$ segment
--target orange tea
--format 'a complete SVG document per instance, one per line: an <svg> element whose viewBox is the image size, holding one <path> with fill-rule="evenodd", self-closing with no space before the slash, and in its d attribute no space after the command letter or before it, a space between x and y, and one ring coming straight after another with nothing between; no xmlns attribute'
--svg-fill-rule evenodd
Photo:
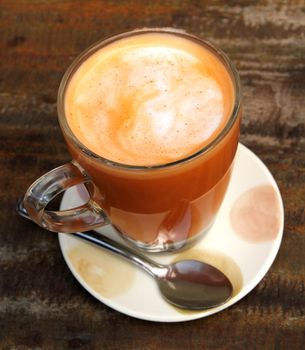
<svg viewBox="0 0 305 350"><path fill-rule="evenodd" d="M73 161L58 168L41 177L28 190L24 203L32 218L48 230L70 232L77 230L87 230L111 223L120 233L137 247L149 251L169 251L188 246L208 231L214 220L226 192L238 143L240 118L240 92L238 75L227 57L208 42L179 30L158 28L137 30L122 34L97 43L80 55L72 64L66 73L59 88L58 101L59 121ZM85 183L90 195L88 203L80 207L58 213L45 210L48 200L65 189L77 183Z"/></svg>
<svg viewBox="0 0 305 350"><path fill-rule="evenodd" d="M75 137L87 148L95 154L114 163L127 165L123 167L106 165L85 156L67 140L72 155L92 178L94 185L90 190L94 199L105 211L114 226L127 237L151 247L162 245L181 244L205 230L211 225L224 196L228 183L238 140L239 126L238 121L219 143L210 150L182 163L178 161L192 156L217 139L229 123L236 98L232 78L225 65L209 48L174 33L145 32L120 39L97 50L80 65L69 82L65 93L64 108L68 124ZM163 165L177 162L168 167Z"/></svg>

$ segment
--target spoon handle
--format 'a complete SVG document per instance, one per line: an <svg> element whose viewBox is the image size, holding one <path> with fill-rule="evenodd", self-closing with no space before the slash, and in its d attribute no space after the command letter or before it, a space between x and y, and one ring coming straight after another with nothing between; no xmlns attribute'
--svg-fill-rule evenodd
<svg viewBox="0 0 305 350"><path fill-rule="evenodd" d="M158 276L161 277L166 274L166 267L162 265L157 263L144 255L140 253L136 252L132 249L126 246L121 244L114 240L102 234L96 232L92 230L89 231L70 233L69 234L103 248L122 257L144 269L148 273L154 277ZM27 212L23 204L22 199L18 199L16 207L17 213L21 216L31 221L33 221Z"/></svg>
<svg viewBox="0 0 305 350"><path fill-rule="evenodd" d="M136 252L132 249L126 246L121 244L114 240L108 237L94 231L90 230L85 232L76 232L71 234L74 236L80 238L94 244L120 256L144 269L148 273L154 277L161 275L162 270L167 270L163 265L159 264L140 253Z"/></svg>

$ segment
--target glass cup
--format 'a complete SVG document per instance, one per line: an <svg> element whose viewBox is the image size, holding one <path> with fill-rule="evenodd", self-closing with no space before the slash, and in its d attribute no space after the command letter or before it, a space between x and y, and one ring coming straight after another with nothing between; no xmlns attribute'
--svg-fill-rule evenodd
<svg viewBox="0 0 305 350"><path fill-rule="evenodd" d="M163 252L174 251L191 246L208 231L214 221L227 189L238 143L241 113L241 99L239 77L233 65L223 52L208 42L190 34L174 29L157 28L153 29L141 29L117 35L97 43L83 52L70 66L64 76L59 88L57 105L60 126L68 148L73 160L43 175L30 186L24 197L24 205L32 219L41 226L51 231L67 233L99 228L110 224L127 240L135 247L148 252ZM64 107L65 93L74 74L86 59L98 50L118 40L132 36L142 35L147 33L166 33L181 37L198 44L211 52L227 70L232 81L234 97L232 112L224 128L209 144L190 156L167 164L152 166L142 166L121 164L99 156L82 144L72 132L67 122ZM52 211L45 209L49 202L60 193L77 184L84 184L90 196L89 202L74 209L60 211Z"/></svg>

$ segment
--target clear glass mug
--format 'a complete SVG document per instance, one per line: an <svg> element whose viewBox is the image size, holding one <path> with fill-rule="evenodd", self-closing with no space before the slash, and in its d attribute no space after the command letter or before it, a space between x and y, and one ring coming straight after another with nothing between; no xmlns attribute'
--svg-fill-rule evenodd
<svg viewBox="0 0 305 350"><path fill-rule="evenodd" d="M68 148L73 160L47 173L34 182L27 191L24 198L24 205L32 219L43 228L56 232L66 232L85 231L111 224L120 234L137 248L150 252L173 251L190 246L205 234L212 224L223 200L229 181L238 142L241 113L241 99L239 77L233 65L223 52L206 41L185 32L173 29L154 28L156 29L141 29L117 35L97 43L83 52L70 66L64 76L59 88L57 105L60 126ZM231 77L234 91L234 101L231 115L221 133L208 145L192 155L168 164L153 166L139 166L122 164L100 157L85 146L75 137L67 122L64 109L65 92L74 73L86 59L101 48L122 38L153 32L174 34L201 45L212 53L223 65ZM46 211L47 204L60 193L77 184L85 184L91 198L87 203L79 207L62 211Z"/></svg>

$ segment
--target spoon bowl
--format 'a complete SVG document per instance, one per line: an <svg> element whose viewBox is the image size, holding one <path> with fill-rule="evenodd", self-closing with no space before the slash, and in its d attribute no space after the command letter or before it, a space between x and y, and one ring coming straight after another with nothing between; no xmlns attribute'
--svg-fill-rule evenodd
<svg viewBox="0 0 305 350"><path fill-rule="evenodd" d="M226 302L232 296L232 286L230 281L221 271L210 265L197 260L181 260L167 266L167 273L165 278L160 279L158 280L159 288L164 297L171 303L179 307L187 309L205 309L218 306Z"/></svg>
<svg viewBox="0 0 305 350"><path fill-rule="evenodd" d="M161 294L166 301L177 307L190 310L202 310L218 306L224 304L232 295L233 288L229 279L218 269L208 264L201 261L191 259L178 261L167 265L158 263L144 255L131 249L127 246L120 244L116 241L94 231L81 232L69 233L69 234L103 248L122 257L138 266L142 268L156 280ZM22 199L18 200L16 208L18 214L27 219L32 220L23 205Z"/></svg>

